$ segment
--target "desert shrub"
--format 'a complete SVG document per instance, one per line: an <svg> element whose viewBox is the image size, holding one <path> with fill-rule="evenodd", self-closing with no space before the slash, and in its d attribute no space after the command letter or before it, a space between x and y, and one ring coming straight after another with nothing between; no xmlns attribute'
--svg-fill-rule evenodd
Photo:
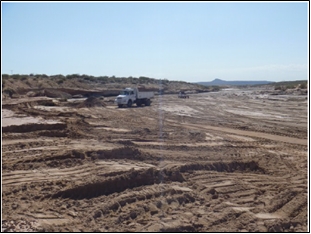
<svg viewBox="0 0 311 234"><path fill-rule="evenodd" d="M7 95L11 98L12 98L13 94L17 93L12 89L11 88L7 88L3 90L3 93Z"/></svg>
<svg viewBox="0 0 311 234"><path fill-rule="evenodd" d="M12 78L15 80L20 79L20 75L18 74L15 74L11 75L11 79Z"/></svg>
<svg viewBox="0 0 311 234"><path fill-rule="evenodd" d="M295 89L296 88L296 84L284 84L286 85L281 85L275 86L274 90L278 90L285 91L289 89Z"/></svg>
<svg viewBox="0 0 311 234"><path fill-rule="evenodd" d="M123 83L127 83L128 82L128 78L124 77L122 77L120 79L122 84Z"/></svg>
<svg viewBox="0 0 311 234"><path fill-rule="evenodd" d="M307 80L298 80L294 81L290 81L278 82L274 84L274 90L279 90L286 91L288 89L295 89L301 87L299 88L303 89L307 88Z"/></svg>
<svg viewBox="0 0 311 234"><path fill-rule="evenodd" d="M98 81L103 84L109 83L109 77L107 76L101 76L97 78Z"/></svg>
<svg viewBox="0 0 311 234"><path fill-rule="evenodd" d="M83 78L85 80L92 81L96 81L96 78L91 76L88 76Z"/></svg>
<svg viewBox="0 0 311 234"><path fill-rule="evenodd" d="M72 74L70 75L66 75L66 77L67 79L80 78L80 75L78 74Z"/></svg>
<svg viewBox="0 0 311 234"><path fill-rule="evenodd" d="M171 82L167 79L161 79L160 81L163 85L167 85Z"/></svg>
<svg viewBox="0 0 311 234"><path fill-rule="evenodd" d="M286 86L282 85L278 86L275 86L274 90L286 91L285 90L287 89Z"/></svg>
<svg viewBox="0 0 311 234"><path fill-rule="evenodd" d="M26 76L22 76L21 79L23 81L27 79L27 77Z"/></svg>
<svg viewBox="0 0 311 234"><path fill-rule="evenodd" d="M114 78L114 82L117 83L121 83L121 81L122 83L121 78Z"/></svg>
<svg viewBox="0 0 311 234"><path fill-rule="evenodd" d="M218 86L212 86L211 89L211 91L219 91L220 89L220 87Z"/></svg>
<svg viewBox="0 0 311 234"><path fill-rule="evenodd" d="M64 79L61 79L57 81L57 84L62 84L64 81Z"/></svg>
<svg viewBox="0 0 311 234"><path fill-rule="evenodd" d="M303 89L307 89L307 82L305 83L300 84L300 88Z"/></svg>
<svg viewBox="0 0 311 234"><path fill-rule="evenodd" d="M150 78L142 76L140 76L139 79L138 78L140 84L145 84L149 83Z"/></svg>
<svg viewBox="0 0 311 234"><path fill-rule="evenodd" d="M56 78L61 79L65 79L65 76L64 76L60 74L56 75L50 76L50 78L54 79L58 79Z"/></svg>
<svg viewBox="0 0 311 234"><path fill-rule="evenodd" d="M2 74L2 79L8 79L10 76L7 74Z"/></svg>

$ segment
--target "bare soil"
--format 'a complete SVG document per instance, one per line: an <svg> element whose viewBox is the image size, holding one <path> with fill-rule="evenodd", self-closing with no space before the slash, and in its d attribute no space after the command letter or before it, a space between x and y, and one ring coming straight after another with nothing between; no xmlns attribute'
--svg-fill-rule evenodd
<svg viewBox="0 0 311 234"><path fill-rule="evenodd" d="M174 95L155 96L151 106L146 107L118 108L113 102L113 98L65 99L42 97L5 98L2 103L2 230L8 232L193 232L307 232L308 228L308 96L299 94L274 95L268 90L254 89L233 89L216 92L190 94L190 99L181 99Z"/></svg>

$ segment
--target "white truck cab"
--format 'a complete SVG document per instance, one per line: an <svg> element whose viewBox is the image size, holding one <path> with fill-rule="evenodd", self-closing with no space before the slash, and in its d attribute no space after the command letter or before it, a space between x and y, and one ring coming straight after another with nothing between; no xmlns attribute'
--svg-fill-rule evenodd
<svg viewBox="0 0 311 234"><path fill-rule="evenodd" d="M128 106L126 107L131 107L133 103L136 103L137 106L140 106L144 104L146 106L150 106L151 102L151 100L150 99L154 97L154 93L152 92L141 92L136 88L124 88L126 89L122 90L115 100L115 103L119 106L117 107L121 107L124 105Z"/></svg>

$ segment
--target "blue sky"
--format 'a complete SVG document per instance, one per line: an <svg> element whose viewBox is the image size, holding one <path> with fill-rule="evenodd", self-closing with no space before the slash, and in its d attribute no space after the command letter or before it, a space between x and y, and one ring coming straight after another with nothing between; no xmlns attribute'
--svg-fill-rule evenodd
<svg viewBox="0 0 311 234"><path fill-rule="evenodd" d="M2 74L45 74L49 75L62 74L84 74L96 76L136 77L143 76L161 79L176 80L191 82L210 81L216 78L227 80L260 80L279 81L309 79L309 59L309 7L308 2L164 2L100 2L80 2L18 3L2 2L2 51Z"/></svg>

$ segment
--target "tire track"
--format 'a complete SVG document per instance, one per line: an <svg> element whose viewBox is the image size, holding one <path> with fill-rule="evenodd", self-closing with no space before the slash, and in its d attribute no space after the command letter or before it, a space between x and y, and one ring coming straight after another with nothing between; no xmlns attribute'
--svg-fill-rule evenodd
<svg viewBox="0 0 311 234"><path fill-rule="evenodd" d="M262 138L267 139L273 141L279 141L293 144L304 145L304 146L308 145L308 140L306 139L301 139L290 137L275 135L265 133L261 133L252 131L246 131L235 129L223 127L210 126L204 125L198 126L197 124L183 123L178 123L177 125L176 121L167 119L165 120L169 122L173 125L176 126L180 126L180 125L186 128L195 129L204 129L217 131L235 134L245 136L253 137L258 138Z"/></svg>

